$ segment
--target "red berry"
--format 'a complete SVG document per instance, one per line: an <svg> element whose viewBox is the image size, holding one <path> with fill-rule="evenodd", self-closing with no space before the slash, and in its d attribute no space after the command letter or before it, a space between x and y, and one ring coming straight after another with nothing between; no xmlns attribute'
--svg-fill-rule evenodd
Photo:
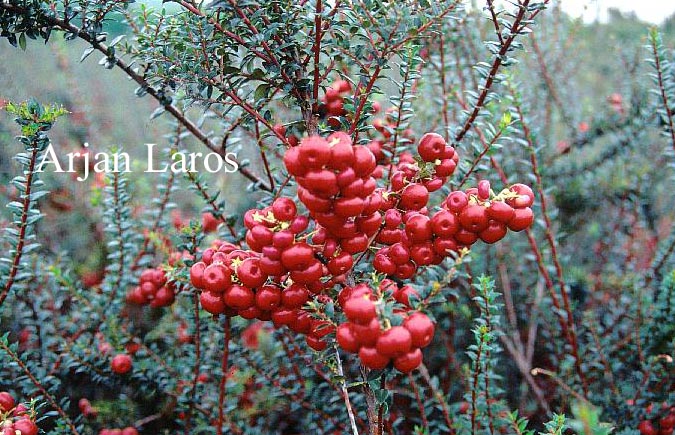
<svg viewBox="0 0 675 435"><path fill-rule="evenodd" d="M308 285L313 282L319 281L323 275L323 265L318 260L314 259L314 261L309 263L305 269L299 270L295 270L291 272L290 276L293 281L297 283Z"/></svg>
<svg viewBox="0 0 675 435"><path fill-rule="evenodd" d="M170 306L175 300L174 288L173 284L161 287L155 294L154 298L150 304L150 306L154 308L165 307Z"/></svg>
<svg viewBox="0 0 675 435"><path fill-rule="evenodd" d="M352 237L344 238L341 240L340 245L343 251L350 254L354 254L365 251L368 247L369 239L365 234L360 234Z"/></svg>
<svg viewBox="0 0 675 435"><path fill-rule="evenodd" d="M262 257L259 261L259 266L261 271L265 274L269 276L280 276L286 273L287 271L281 263L281 262L277 260L273 260L268 257Z"/></svg>
<svg viewBox="0 0 675 435"><path fill-rule="evenodd" d="M224 313L226 308L225 304L222 297L220 293L216 293L209 291L203 291L200 295L200 303L202 307L208 312L215 315Z"/></svg>
<svg viewBox="0 0 675 435"><path fill-rule="evenodd" d="M403 326L411 333L412 346L420 348L425 347L432 341L434 335L435 329L434 323L431 320L426 314L419 312L415 312L403 321Z"/></svg>
<svg viewBox="0 0 675 435"><path fill-rule="evenodd" d="M449 237L455 234L459 229L459 224L456 215L446 210L441 210L435 213L431 219L431 228L434 235L441 237Z"/></svg>
<svg viewBox="0 0 675 435"><path fill-rule="evenodd" d="M401 265L407 263L410 259L410 251L408 247L401 243L397 242L390 247L388 251L387 255L395 265Z"/></svg>
<svg viewBox="0 0 675 435"><path fill-rule="evenodd" d="M487 228L489 223L488 220L487 209L481 205L470 205L465 208L462 211L459 215L459 221L463 229L464 229L473 233L479 233Z"/></svg>
<svg viewBox="0 0 675 435"><path fill-rule="evenodd" d="M658 432L654 427L650 420L643 420L639 423L638 428L639 432L640 430L641 435L658 435Z"/></svg>
<svg viewBox="0 0 675 435"><path fill-rule="evenodd" d="M273 202L272 207L272 212L275 218L280 221L290 221L296 216L297 212L297 208L293 200L289 198L285 197L279 197Z"/></svg>
<svg viewBox="0 0 675 435"><path fill-rule="evenodd" d="M453 238L436 238L433 243L434 251L437 254L444 257L450 255L451 252L457 252L458 248L457 241Z"/></svg>
<svg viewBox="0 0 675 435"><path fill-rule="evenodd" d="M84 412L85 409L91 407L91 404L89 400L85 398L81 398L78 402L78 407L80 410L80 411Z"/></svg>
<svg viewBox="0 0 675 435"><path fill-rule="evenodd" d="M373 266L376 271L389 275L393 275L396 272L397 266L392 260L389 256L382 253L377 253L374 258L373 262Z"/></svg>
<svg viewBox="0 0 675 435"><path fill-rule="evenodd" d="M462 211L468 204L468 197L464 192L460 191L454 191L447 197L445 203L447 207L450 211L454 213L458 213Z"/></svg>
<svg viewBox="0 0 675 435"><path fill-rule="evenodd" d="M357 177L363 177L370 176L375 169L377 165L375 157L371 151L365 146L356 146L352 149L354 150L354 162L353 167Z"/></svg>
<svg viewBox="0 0 675 435"><path fill-rule="evenodd" d="M205 268L207 267L205 263L200 261L192 265L190 269L190 280L193 286L200 289L204 289L204 282L203 277Z"/></svg>
<svg viewBox="0 0 675 435"><path fill-rule="evenodd" d="M261 287L257 290L255 297L256 306L262 310L267 311L271 311L280 306L281 304L281 289L275 286L268 285Z"/></svg>
<svg viewBox="0 0 675 435"><path fill-rule="evenodd" d="M289 309L300 308L308 301L309 297L309 293L307 289L303 286L294 283L287 288L281 292L281 300L283 307Z"/></svg>
<svg viewBox="0 0 675 435"><path fill-rule="evenodd" d="M431 240L433 234L431 221L428 216L425 216L421 214L417 214L408 219L405 224L405 230L410 242L415 243L423 242Z"/></svg>
<svg viewBox="0 0 675 435"><path fill-rule="evenodd" d="M478 184L478 197L480 200L485 201L489 199L490 197L490 182L487 180L481 180Z"/></svg>
<svg viewBox="0 0 675 435"><path fill-rule="evenodd" d="M379 337L382 333L381 327L378 319L375 317L368 323L363 325L357 324L352 324L352 329L356 338L362 346L374 347Z"/></svg>
<svg viewBox="0 0 675 435"><path fill-rule="evenodd" d="M16 417L20 416L27 415L29 410L24 404L20 403L19 402L14 409L13 415Z"/></svg>
<svg viewBox="0 0 675 435"><path fill-rule="evenodd" d="M273 322L275 326L288 325L295 321L296 317L296 310L281 309L279 310L273 311L271 317Z"/></svg>
<svg viewBox="0 0 675 435"><path fill-rule="evenodd" d="M406 353L410 351L412 344L412 338L410 332L402 326L394 326L386 331L377 339L376 346L377 352L386 357L395 357Z"/></svg>
<svg viewBox="0 0 675 435"><path fill-rule="evenodd" d="M298 157L301 164L310 169L320 169L330 161L331 151L327 141L319 136L312 136L303 139L300 144L299 148L300 152Z"/></svg>
<svg viewBox="0 0 675 435"><path fill-rule="evenodd" d="M405 285L401 287L401 288L394 292L394 297L396 301L408 307L411 305L410 300L410 296L415 295L413 296L419 297L419 295L415 289L409 285Z"/></svg>
<svg viewBox="0 0 675 435"><path fill-rule="evenodd" d="M13 423L14 429L16 431L22 435L37 435L39 430L36 424L31 420L27 417L23 417L25 418L21 418Z"/></svg>
<svg viewBox="0 0 675 435"><path fill-rule="evenodd" d="M282 124L275 124L272 128L273 132L279 136L284 137L286 136L286 127Z"/></svg>
<svg viewBox="0 0 675 435"><path fill-rule="evenodd" d="M389 363L390 359L382 355L375 349L371 347L361 347L359 351L359 357L363 365L371 369L380 370L386 368Z"/></svg>
<svg viewBox="0 0 675 435"><path fill-rule="evenodd" d="M295 234L301 233L303 231L308 228L309 222L309 217L302 215L297 216L292 220L288 230Z"/></svg>
<svg viewBox="0 0 675 435"><path fill-rule="evenodd" d="M401 224L402 220L402 216L400 212L396 209L392 208L385 212L385 227L391 229L395 229Z"/></svg>
<svg viewBox="0 0 675 435"><path fill-rule="evenodd" d="M513 199L506 200L510 205L515 208L523 208L532 206L534 202L534 194L532 190L529 186L522 184L518 183L511 186L509 190L516 193L520 196Z"/></svg>
<svg viewBox="0 0 675 435"><path fill-rule="evenodd" d="M429 198L429 192L423 185L417 184L410 184L402 192L399 204L402 209L409 210L419 210L426 206Z"/></svg>
<svg viewBox="0 0 675 435"><path fill-rule="evenodd" d="M526 207L524 208L516 208L514 211L514 215L511 220L507 224L509 229L516 232L521 231L531 226L534 220L534 215L530 207Z"/></svg>
<svg viewBox="0 0 675 435"><path fill-rule="evenodd" d="M330 273L335 276L341 275L345 273L352 267L353 263L353 256L346 252L343 252L330 259L327 265L327 267Z"/></svg>
<svg viewBox="0 0 675 435"><path fill-rule="evenodd" d="M308 168L301 163L299 158L300 154L300 147L294 147L287 150L286 151L283 158L284 164L289 173L290 174L297 177L305 174Z"/></svg>
<svg viewBox="0 0 675 435"><path fill-rule="evenodd" d="M307 312L299 310L292 310L295 314L295 318L288 323L289 328L295 332L301 334L308 334L311 332L312 324L312 318Z"/></svg>
<svg viewBox="0 0 675 435"><path fill-rule="evenodd" d="M343 170L353 165L355 158L354 151L350 136L343 132L335 132L327 137L327 140L331 149L330 166L337 170Z"/></svg>
<svg viewBox="0 0 675 435"><path fill-rule="evenodd" d="M341 348L348 352L354 353L358 352L360 347L358 339L353 330L350 323L343 323L338 326L336 333L336 338L337 342Z"/></svg>
<svg viewBox="0 0 675 435"><path fill-rule="evenodd" d="M451 176L454 172L456 168L457 164L452 158L443 158L439 164L435 166L435 175L439 177L447 177Z"/></svg>
<svg viewBox="0 0 675 435"><path fill-rule="evenodd" d="M476 233L469 231L465 229L462 229L456 233L454 237L457 242L462 245L469 246L473 244L478 240L478 236Z"/></svg>
<svg viewBox="0 0 675 435"><path fill-rule="evenodd" d="M502 239L506 235L507 231L506 225L500 222L494 220L490 220L487 228L478 234L480 238L483 242L490 244L494 243Z"/></svg>
<svg viewBox="0 0 675 435"><path fill-rule="evenodd" d="M214 232L217 228L220 222L214 215L208 212L202 213L202 230L206 233Z"/></svg>
<svg viewBox="0 0 675 435"><path fill-rule="evenodd" d="M413 245L410 249L410 256L413 262L418 266L426 266L432 264L436 256L434 251L432 242L426 240L426 242Z"/></svg>
<svg viewBox="0 0 675 435"><path fill-rule="evenodd" d="M204 268L203 279L204 289L211 292L220 293L224 291L227 287L231 285L231 272L223 263L214 263Z"/></svg>
<svg viewBox="0 0 675 435"><path fill-rule="evenodd" d="M442 158L445 151L446 143L444 138L438 134L434 133L427 133L421 137L417 150L420 156L425 162L433 162L438 159Z"/></svg>
<svg viewBox="0 0 675 435"><path fill-rule="evenodd" d="M490 205L487 210L488 215L490 218L502 223L508 223L512 219L514 214L514 210L511 206L504 202L498 201L493 201Z"/></svg>
<svg viewBox="0 0 675 435"><path fill-rule="evenodd" d="M282 252L281 259L282 264L289 270L296 270L305 268L315 260L313 249L305 243L299 243L291 246Z"/></svg>
<svg viewBox="0 0 675 435"><path fill-rule="evenodd" d="M331 171L324 169L320 170L311 170L299 181L302 186L311 191L315 195L321 198L327 199L339 193L340 190L337 184L337 179L335 174Z"/></svg>
<svg viewBox="0 0 675 435"><path fill-rule="evenodd" d="M351 298L345 302L343 309L346 317L352 322L365 325L370 323L372 319L376 317L376 308L374 302L367 296L360 296L362 297Z"/></svg>
<svg viewBox="0 0 675 435"><path fill-rule="evenodd" d="M673 429L675 426L675 413L671 412L667 416L662 418L660 421L660 426L663 431L664 428L669 429Z"/></svg>
<svg viewBox="0 0 675 435"><path fill-rule="evenodd" d="M7 392L2 391L4 392L0 392L0 413L5 413L9 411L15 407L15 401L13 397Z"/></svg>
<svg viewBox="0 0 675 435"><path fill-rule="evenodd" d="M256 288L261 286L267 281L267 277L261 269L259 265L259 259L254 257L245 259L237 268L236 271L237 276L243 285L250 288Z"/></svg>
<svg viewBox="0 0 675 435"><path fill-rule="evenodd" d="M249 308L255 304L255 296L252 290L248 287L237 285L233 285L224 292L223 296L223 300L227 306L239 310L243 310Z"/></svg>
<svg viewBox="0 0 675 435"><path fill-rule="evenodd" d="M415 348L415 349L398 357L394 359L394 367L398 370L403 373L408 373L419 367L422 362L422 353L419 348Z"/></svg>
<svg viewBox="0 0 675 435"><path fill-rule="evenodd" d="M131 371L132 367L132 358L127 354L118 354L112 359L111 366L112 371L117 374L125 374Z"/></svg>
<svg viewBox="0 0 675 435"><path fill-rule="evenodd" d="M416 265L412 261L408 261L408 262L398 266L395 274L393 275L397 278L402 280L409 279L413 277L416 271Z"/></svg>

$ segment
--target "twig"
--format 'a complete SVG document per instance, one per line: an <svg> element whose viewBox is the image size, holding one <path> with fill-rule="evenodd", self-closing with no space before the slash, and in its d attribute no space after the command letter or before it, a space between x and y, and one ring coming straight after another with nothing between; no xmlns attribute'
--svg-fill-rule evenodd
<svg viewBox="0 0 675 435"><path fill-rule="evenodd" d="M338 349L336 347L335 351L338 373L341 379L340 382L342 393L349 418L350 424L352 431L353 435L359 435L358 430L355 419L354 412L350 400L343 369Z"/></svg>

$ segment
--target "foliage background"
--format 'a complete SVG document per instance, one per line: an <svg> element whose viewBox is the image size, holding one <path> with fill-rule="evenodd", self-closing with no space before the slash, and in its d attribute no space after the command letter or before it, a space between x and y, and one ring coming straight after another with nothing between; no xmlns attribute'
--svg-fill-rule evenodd
<svg viewBox="0 0 675 435"><path fill-rule="evenodd" d="M551 411L569 414L568 426L578 433L602 433L601 420L623 433L637 433L637 422L660 412L644 410L650 402L675 404L673 363L663 363L658 355L673 355L672 301L675 288L667 270L673 266L667 251L673 238L673 147L663 135L649 62L648 25L614 12L607 24L572 21L553 6L540 17L534 33L498 91L504 99L490 109L498 121L501 110L520 99L535 132L536 150L553 226L539 221L534 231L550 275L557 273L545 238L553 232L579 327L584 368L591 380L590 394L583 394L569 359L557 360L565 351L537 263L523 235L511 235L497 247L476 247L474 257L449 288L437 339L427 372L391 381L398 394L388 398L393 424L403 433L446 433L446 413L456 417L456 430L469 430L459 411L471 392L468 383L479 367L466 351L476 338L474 320L495 317L496 335L485 338L494 346L494 362L481 362L491 378L499 381L492 394L500 399L489 419L501 419L504 430L517 432L505 411L518 409L539 431L552 417L528 388L524 372L500 335L524 336L526 324L539 326L531 367L560 369L555 376L539 376L536 381ZM142 364L132 377L121 380L107 373L107 361L74 340L68 350L48 341L61 327L72 333L81 319L67 310L72 298L90 298L84 278L102 274L107 254L105 188L91 181L77 184L66 174L43 174L52 195L40 205L45 216L39 227L47 263L38 265L45 279L38 287L59 289L50 294L31 297L32 284L17 297L14 310L0 310L1 331L15 341L26 327L32 338L22 349L49 383L56 354L67 368L49 389L65 401L62 406L85 430L138 424L146 434L190 429L190 412L195 433L213 433L213 419L194 410L197 397L205 408L214 408L224 325L212 322L195 323L187 295L172 310L131 312L143 336ZM46 45L30 40L25 52L0 43L0 98L19 102L31 96L64 105L72 114L58 122L49 135L59 152L73 150L86 140L96 152L118 144L143 162L145 142L168 146L175 137L175 126L163 116L150 120L159 103L133 95L136 86L117 71L104 70L95 54L78 62L87 45L80 41L64 41L60 36ZM233 428L244 426L246 433L344 432L346 417L334 388L340 381L322 382L321 373L328 377L336 362L327 357L319 362L286 331L263 332L258 348L245 346L248 321L233 320L232 366L226 410ZM263 193L246 193L248 181L238 175L203 175L211 192L221 191L225 214L237 218L265 197ZM417 135L438 128L438 78L431 67L420 81L411 124ZM142 199L159 197L164 179L137 171L129 177L129 212L141 233L154 208ZM476 12L457 40L458 61L467 69L490 54L480 42L491 37L491 22ZM530 151L520 128L514 128L513 137L487 155L498 155L513 178L536 184L529 161ZM19 168L10 157L20 151L12 118L2 115L0 125L0 185L7 186ZM195 355L191 346L177 346L176 329L182 322L203 342L204 363L196 370L210 374L210 381L187 389L179 380L191 379L193 367L184 364ZM190 181L179 180L172 201L185 219L198 220L205 203L189 189ZM480 311L470 297L492 298L491 289L473 286L481 273L493 276L499 293L510 287L512 310L497 296L490 310ZM130 338L114 320L102 332L118 351ZM92 422L77 414L76 398L91 397L101 415ZM32 391L4 374L21 372L8 364L0 368L0 390ZM669 60L675 43L675 17L669 18L659 29ZM239 156L260 173L263 166L242 135ZM39 311L51 300L59 313L70 312L63 325L49 325L50 316ZM398 92L394 83L382 83L383 93L373 98L387 108L390 104L386 95ZM480 146L473 142L458 149L467 160ZM128 29L120 22L110 22L110 39ZM186 136L182 144L188 150L204 150L198 142ZM277 121L298 115L278 104ZM161 248L145 262L150 265L167 259ZM366 409L366 396L354 395L354 408ZM83 309L81 317L106 315L95 309ZM195 106L187 113L199 120L205 111ZM620 109L608 101L612 94L621 94ZM357 366L346 369L353 380L360 376ZM651 275L661 258L666 258L657 277ZM482 174L498 184L499 179L482 167ZM0 219L10 222L10 210L1 210ZM207 129L219 127L212 119L204 119ZM1 193L9 199L13 193L5 187ZM180 235L168 229L176 245ZM47 420L45 429L60 430ZM398 80L396 67L389 76Z"/></svg>

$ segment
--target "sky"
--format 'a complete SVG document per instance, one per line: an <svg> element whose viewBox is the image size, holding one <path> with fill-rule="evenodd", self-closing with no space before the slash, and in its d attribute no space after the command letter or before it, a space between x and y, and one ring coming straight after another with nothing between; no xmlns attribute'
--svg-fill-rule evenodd
<svg viewBox="0 0 675 435"><path fill-rule="evenodd" d="M627 12L635 12L638 17L644 21L656 24L660 24L663 20L671 15L675 12L675 0L559 0L564 11L574 17L583 16L585 21L594 21L598 16L601 21L607 18L606 10L610 7L617 8L622 11Z"/></svg>
<svg viewBox="0 0 675 435"><path fill-rule="evenodd" d="M607 8L617 8L623 12L635 12L639 19L654 24L659 24L666 18L675 13L675 0L551 0L561 4L564 11L574 17L578 17L582 16L586 22L593 22L597 17L602 21L607 21ZM474 0L479 7L485 4L484 0ZM472 0L464 0L468 3Z"/></svg>

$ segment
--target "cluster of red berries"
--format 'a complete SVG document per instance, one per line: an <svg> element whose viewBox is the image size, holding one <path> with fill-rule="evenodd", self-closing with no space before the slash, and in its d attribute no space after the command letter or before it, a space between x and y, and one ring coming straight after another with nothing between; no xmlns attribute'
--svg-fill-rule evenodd
<svg viewBox="0 0 675 435"><path fill-rule="evenodd" d="M138 435L139 433L137 429L133 427L127 427L123 429L102 429L100 430L98 435Z"/></svg>
<svg viewBox="0 0 675 435"><path fill-rule="evenodd" d="M348 255L365 251L369 244L369 240L378 230L381 224L382 190L377 190L377 182L372 176L377 164L372 153L366 146L354 146L349 136L343 132L335 132L325 139L316 136L303 139L298 147L289 149L284 156L284 163L289 173L295 177L298 183L298 198L308 209L311 217L318 223L317 233L312 240L314 244L326 246L325 257L332 259L338 247L343 254L338 262L347 270L350 266Z"/></svg>
<svg viewBox="0 0 675 435"><path fill-rule="evenodd" d="M321 339L331 331L326 322L314 318L300 308L310 299L310 294L320 292L323 287L318 280L324 273L324 266L314 258L312 249L304 242L294 243L295 235L307 227L307 218L296 220L295 212L289 213L287 206L295 204L279 198L270 209L277 210L275 219L283 219L285 229L275 233L270 231L270 245L261 246L257 244L262 230L254 230L262 222L272 220L272 216L262 219L267 214L246 213L245 222L248 228L247 239L252 247L261 250L242 250L227 242L216 242L216 246L203 251L202 260L193 265L190 270L191 285L202 290L200 300L202 307L213 314L239 315L247 319L271 320L277 326L285 325L297 333L305 334L309 346L320 351L327 345ZM272 239L285 241L276 245L272 243ZM279 210L282 204L287 214L282 214ZM316 273L315 263L319 266ZM272 212L263 209L263 213ZM251 234L258 234L257 239ZM287 277L293 282L288 283Z"/></svg>
<svg viewBox="0 0 675 435"><path fill-rule="evenodd" d="M173 282L167 282L167 278L165 273L161 268L145 269L141 274L139 285L128 292L126 298L128 302L140 305L149 305L154 308L165 307L171 305L175 299L175 286Z"/></svg>
<svg viewBox="0 0 675 435"><path fill-rule="evenodd" d="M377 241L387 246L379 250L374 259L374 267L377 271L403 279L411 278L415 274L417 267L441 263L445 257L473 244L479 240L491 244L500 240L506 235L507 230L520 231L530 226L534 218L531 207L535 196L530 188L521 184L516 184L496 195L491 192L489 182L481 181L478 188L452 192L442 204L442 209L436 212L430 217L423 211L402 213L396 209L390 209L385 213L384 228L378 235Z"/></svg>
<svg viewBox="0 0 675 435"><path fill-rule="evenodd" d="M352 89L351 84L345 80L336 80L326 91L319 109L320 114L328 117L328 124L334 128L339 128L340 122L335 117L344 116L346 113L344 106L343 100Z"/></svg>
<svg viewBox="0 0 675 435"><path fill-rule="evenodd" d="M30 414L30 410L24 405L20 403L16 404L14 397L9 393L4 391L0 393L0 435L37 435L39 429Z"/></svg>
<svg viewBox="0 0 675 435"><path fill-rule="evenodd" d="M345 286L346 276L354 265L354 256L365 252L375 243L381 246L373 261L377 271L403 279L412 278L419 267L439 263L450 254L481 239L491 244L505 236L507 227L517 232L532 224L533 192L525 185L515 185L495 196L488 182L481 182L477 188L451 194L430 218L427 206L430 194L443 186L456 169L460 156L439 134L430 133L423 136L417 147L419 159L405 152L385 168L389 171L389 187L378 187L376 178L383 176L385 170L368 146L354 145L348 133L336 132L325 138L311 135L288 149L283 157L284 166L297 183L298 198L308 211L308 215L299 214L297 204L289 197L279 197L268 207L246 211L244 218L248 250L226 242L215 242L190 269L190 279L193 286L201 290L200 300L203 308L213 314L239 315L247 319L271 320L276 327L285 326L304 335L312 349L321 350L327 346L326 336L336 331L335 323L307 312L305 305L313 299L324 304L332 299L326 293L340 285L344 286L337 296L349 322L338 325L338 342L345 350L358 353L363 364L372 368L382 368L391 364L402 372L409 372L421 364L422 350L433 338L434 324L424 313L410 309L410 297L417 292L410 286L399 287L388 280L387 289L374 292L367 285ZM331 102L348 89L336 84L330 94Z"/></svg>
<svg viewBox="0 0 675 435"><path fill-rule="evenodd" d="M638 426L638 429L642 435L672 435L675 427L675 406L671 406L664 402L661 406L661 410L651 419L645 419L641 421ZM646 410L647 414L652 414L654 409L653 404L650 404Z"/></svg>
<svg viewBox="0 0 675 435"><path fill-rule="evenodd" d="M123 353L115 355L111 361L111 370L116 374L123 375L128 373L132 370L133 364L132 357L128 354Z"/></svg>
<svg viewBox="0 0 675 435"><path fill-rule="evenodd" d="M394 315L403 322L399 325L390 326L390 319L384 318L385 329L380 318L385 301L394 299L398 302L409 302L408 297L413 290L409 285L405 291L390 280L384 280L379 287L380 291L376 292L364 283L353 287L347 287L340 293L339 302L348 321L339 325L336 334L337 341L341 348L352 353L357 353L363 365L372 369L385 369L391 362L397 370L408 374L422 363L422 354L421 349L429 345L433 338L436 326L427 315L417 310L409 310L409 304L405 309L399 308L394 311Z"/></svg>
<svg viewBox="0 0 675 435"><path fill-rule="evenodd" d="M89 400L85 398L81 398L78 402L78 407L83 415L87 418L96 418L98 415L98 410L92 406Z"/></svg>

